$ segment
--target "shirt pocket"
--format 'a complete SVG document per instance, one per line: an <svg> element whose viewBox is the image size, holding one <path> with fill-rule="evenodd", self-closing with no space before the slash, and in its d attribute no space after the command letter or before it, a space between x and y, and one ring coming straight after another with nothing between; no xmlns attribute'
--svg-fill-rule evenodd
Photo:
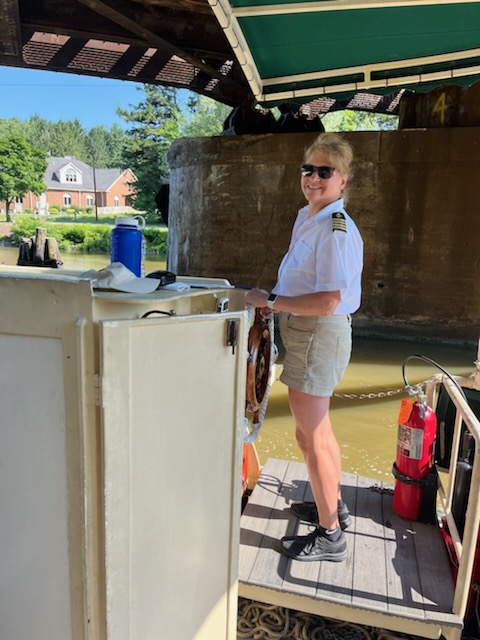
<svg viewBox="0 0 480 640"><path fill-rule="evenodd" d="M304 241L298 240L292 248L291 253L291 259L288 265L291 268L298 268L303 267L312 255L312 250Z"/></svg>

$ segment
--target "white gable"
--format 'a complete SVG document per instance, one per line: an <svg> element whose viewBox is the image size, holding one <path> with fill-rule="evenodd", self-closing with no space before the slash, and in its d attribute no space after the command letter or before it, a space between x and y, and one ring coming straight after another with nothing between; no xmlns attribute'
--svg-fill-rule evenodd
<svg viewBox="0 0 480 640"><path fill-rule="evenodd" d="M59 169L59 179L60 183L67 184L74 184L78 185L83 183L83 176L81 170L72 163L68 163Z"/></svg>

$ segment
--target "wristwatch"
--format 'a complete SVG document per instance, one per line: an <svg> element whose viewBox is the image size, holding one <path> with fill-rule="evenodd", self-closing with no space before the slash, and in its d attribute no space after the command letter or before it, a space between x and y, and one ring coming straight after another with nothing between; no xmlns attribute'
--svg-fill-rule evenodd
<svg viewBox="0 0 480 640"><path fill-rule="evenodd" d="M267 306L271 309L273 309L276 301L278 297L279 296L273 293L270 293L267 299Z"/></svg>

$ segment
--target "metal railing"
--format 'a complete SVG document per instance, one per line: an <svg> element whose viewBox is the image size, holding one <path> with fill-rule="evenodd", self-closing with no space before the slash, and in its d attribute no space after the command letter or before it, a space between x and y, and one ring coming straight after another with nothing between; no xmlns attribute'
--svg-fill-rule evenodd
<svg viewBox="0 0 480 640"><path fill-rule="evenodd" d="M480 423L470 407L467 400L458 387L480 390L480 372L477 362L477 372L470 379L460 378L450 379L446 376L439 374L428 381L426 387L426 394L428 405L435 408L437 403L441 384L455 406L455 417L448 480L445 487L440 473L438 477L438 495L440 507L443 512L454 547L458 565L452 611L464 619L468 601L476 550L480 519ZM463 535L462 539L452 512L452 505L455 483L456 472L463 426L463 422L473 437L475 447L473 465Z"/></svg>

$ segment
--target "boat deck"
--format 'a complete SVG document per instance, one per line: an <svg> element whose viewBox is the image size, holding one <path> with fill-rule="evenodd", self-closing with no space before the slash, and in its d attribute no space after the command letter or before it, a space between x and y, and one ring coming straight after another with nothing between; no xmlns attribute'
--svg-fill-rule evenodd
<svg viewBox="0 0 480 640"><path fill-rule="evenodd" d="M342 563L322 562L301 562L289 559L278 551L281 536L308 533L308 525L298 520L288 508L293 501L312 500L305 464L269 458L242 514L239 566L239 596L249 599L345 621L431 638L460 638L463 620L452 612L454 589L446 549L438 526L406 521L393 513L392 485L351 474L342 474L342 493L352 515L352 525L345 532L350 553L348 559Z"/></svg>

